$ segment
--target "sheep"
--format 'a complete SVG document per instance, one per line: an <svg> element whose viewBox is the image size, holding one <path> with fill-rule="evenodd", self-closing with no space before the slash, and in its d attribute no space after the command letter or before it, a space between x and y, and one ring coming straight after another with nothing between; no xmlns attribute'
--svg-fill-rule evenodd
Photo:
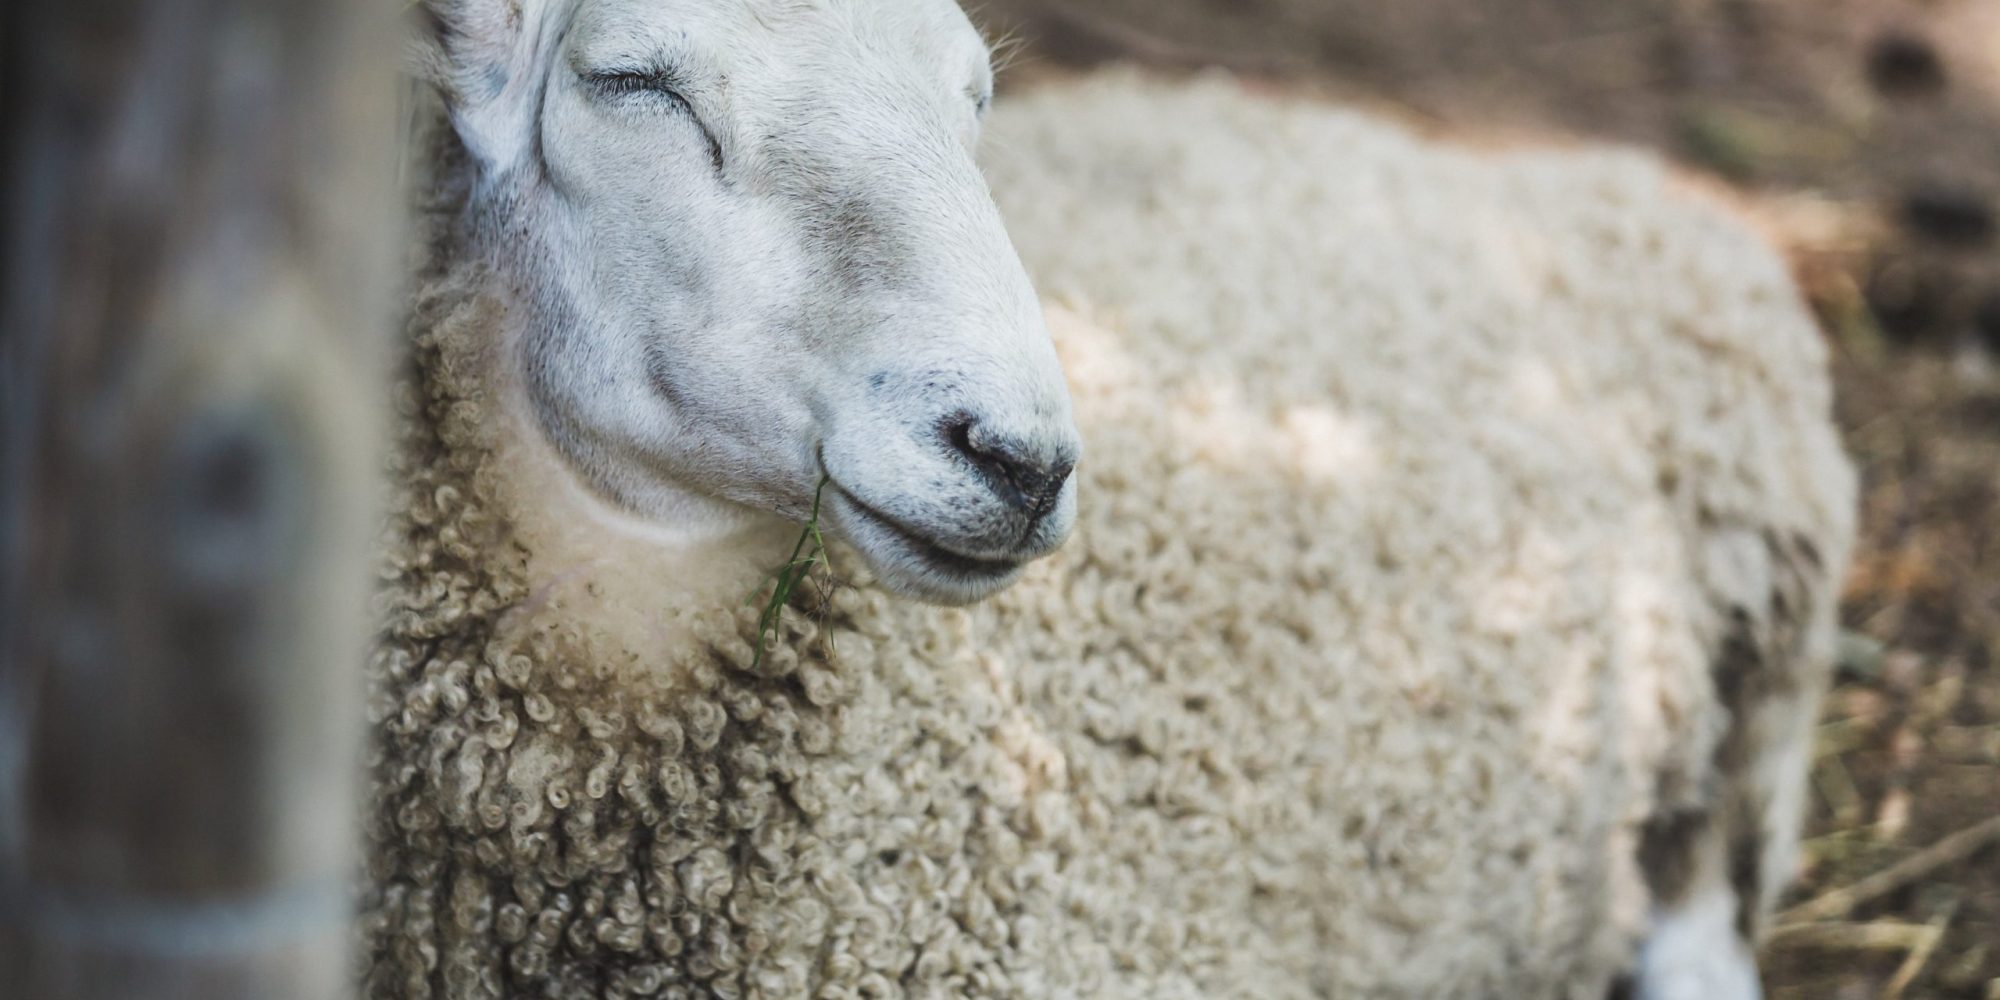
<svg viewBox="0 0 2000 1000"><path fill-rule="evenodd" d="M997 570L932 565L843 506L827 510L836 550L768 637L744 599L787 553L818 487L780 443L704 452L699 434L800 433L704 421L694 388L667 392L686 426L600 448L627 419L538 365L603 364L603 314L548 306L596 246L538 244L534 160L561 150L507 149L508 99L591 115L464 61L486 32L528 25L586 46L564 17L628 28L638 9L603 0L562 13L529 0L513 20L462 0L439 9L438 75L449 111L415 306L371 686L370 854L361 901L365 994L375 997L1602 997L1623 977L1649 998L1754 992L1745 949L1789 868L1807 735L1830 655L1834 584L1847 553L1853 481L1831 427L1824 352L1776 257L1740 225L1674 191L1659 166L1632 153L1470 155L1320 105L1255 98L1226 80L1170 85L1123 73L1028 93L991 115L987 176L1030 273L1059 301L1046 326L1011 306L1025 280L970 208L949 142L968 143L983 76L957 128L915 81L964 97L940 62L862 64L919 117L881 124L942 163L880 195L811 201L806 249L858 267L848 281L815 285L812 265L760 288L807 313L878 295L981 296L874 310L886 329L841 328L908 354L875 432L906 472L881 488L992 493L929 529L1026 537ZM810 351L871 351L809 332L752 357L694 351L673 377L813 395ZM895 277L896 209L950 212L973 246L917 243L968 290ZM752 154L749 126L681 119L637 160L696 166ZM812 41L885 37L927 6L742 5L766 17L845 15ZM1001 411L1039 468L994 469L957 416L971 406ZM1008 326L930 331L966 357L940 359L893 321L980 307ZM695 314L732 330L767 320L770 303L716 299ZM717 58L696 27L668 36L685 62ZM1068 376L1068 396L1045 384L1044 329ZM545 141L605 126L541 121ZM637 267L629 281L683 280L672 266ZM818 75L812 96L867 100ZM617 157L609 129L587 147Z"/></svg>

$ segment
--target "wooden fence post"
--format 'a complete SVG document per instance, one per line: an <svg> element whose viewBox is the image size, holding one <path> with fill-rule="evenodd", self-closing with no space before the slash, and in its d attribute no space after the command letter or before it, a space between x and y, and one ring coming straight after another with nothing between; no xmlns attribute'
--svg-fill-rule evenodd
<svg viewBox="0 0 2000 1000"><path fill-rule="evenodd" d="M313 0L13 0L0 15L0 560L0 996L22 1000L330 998L349 993L348 920L373 506L386 399L383 360L402 250L395 176L396 3Z"/></svg>

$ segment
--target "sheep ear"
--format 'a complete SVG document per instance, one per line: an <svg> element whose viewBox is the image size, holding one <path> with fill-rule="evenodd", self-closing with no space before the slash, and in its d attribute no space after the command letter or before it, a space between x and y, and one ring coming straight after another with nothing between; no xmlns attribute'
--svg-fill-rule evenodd
<svg viewBox="0 0 2000 1000"><path fill-rule="evenodd" d="M416 5L421 21L417 53L420 74L438 89L455 130L486 176L499 176L517 167L532 147L532 131L558 32L554 20L566 0L422 0Z"/></svg>

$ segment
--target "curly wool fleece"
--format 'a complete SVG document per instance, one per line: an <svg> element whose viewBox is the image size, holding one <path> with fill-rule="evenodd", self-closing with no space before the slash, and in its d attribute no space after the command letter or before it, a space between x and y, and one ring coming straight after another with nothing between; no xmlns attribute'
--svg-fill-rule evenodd
<svg viewBox="0 0 2000 1000"><path fill-rule="evenodd" d="M665 607L648 583L691 572L625 538L592 546L587 519L536 515L560 489L520 474L482 348L500 317L473 263L440 260L420 299L383 641L375 661L372 856L363 923L370 997L1599 997L1628 962L1656 894L1671 894L1659 832L1726 821L1784 878L1803 738L1828 655L1834 584L1850 536L1851 475L1831 430L1824 353L1778 259L1742 228L1670 191L1660 166L1628 154L1478 155L1433 147L1379 122L1316 106L1259 99L1222 80L1175 86L1115 75L1025 95L993 119L991 179L1044 291L1083 305L1100 325L1054 317L1087 444L1077 538L1010 592L969 611L911 606L855 582L789 619L779 648L754 668L742 567L709 607Z"/></svg>

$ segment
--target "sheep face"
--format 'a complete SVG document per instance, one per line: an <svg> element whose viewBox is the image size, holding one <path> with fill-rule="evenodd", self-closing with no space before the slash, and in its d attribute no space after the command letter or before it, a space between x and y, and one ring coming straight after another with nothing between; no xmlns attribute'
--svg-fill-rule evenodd
<svg viewBox="0 0 2000 1000"><path fill-rule="evenodd" d="M1068 393L1035 297L971 155L993 80L984 43L952 0L431 0L433 70L469 165L466 240L508 299L510 336L501 353L526 410L575 475L616 506L669 529L712 534L736 529L753 510L802 517L818 494L830 527L851 542L890 588L930 601L961 604L992 594L1065 540L1074 522L1077 443Z"/></svg>

